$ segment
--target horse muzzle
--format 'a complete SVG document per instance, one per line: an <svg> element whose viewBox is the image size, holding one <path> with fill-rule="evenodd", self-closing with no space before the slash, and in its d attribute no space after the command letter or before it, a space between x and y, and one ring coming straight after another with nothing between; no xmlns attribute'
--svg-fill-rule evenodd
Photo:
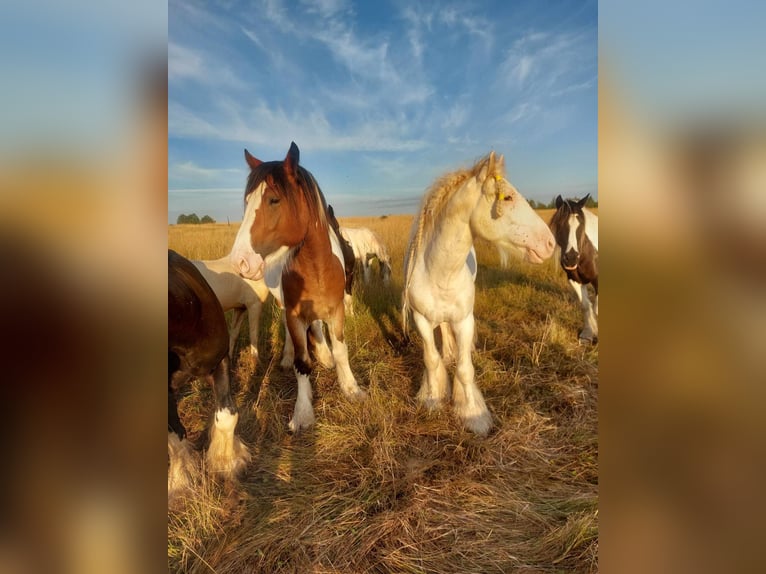
<svg viewBox="0 0 766 574"><path fill-rule="evenodd" d="M247 279L256 281L263 278L265 267L265 263L262 257L256 253L232 256L232 263L239 275Z"/></svg>

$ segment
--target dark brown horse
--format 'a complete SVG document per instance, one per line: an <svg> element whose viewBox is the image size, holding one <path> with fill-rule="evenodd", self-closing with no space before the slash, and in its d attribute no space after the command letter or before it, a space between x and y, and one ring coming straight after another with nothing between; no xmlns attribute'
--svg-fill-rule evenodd
<svg viewBox="0 0 766 574"><path fill-rule="evenodd" d="M325 199L313 175L299 164L299 148L292 142L285 160L262 162L245 150L245 158L251 170L245 192L245 214L231 253L232 263L242 276L251 279L264 278L270 289L277 290L284 307L287 332L294 349L293 367L298 381L298 397L289 427L294 433L313 424L314 414L311 402L312 392L309 377L312 367L307 348L307 331L312 322L322 320L328 324L333 358L341 388L348 398L361 399L367 395L358 385L349 366L347 349L344 337L344 292L346 283L345 262L340 243L329 221Z"/></svg>
<svg viewBox="0 0 766 574"><path fill-rule="evenodd" d="M209 471L231 477L235 476L243 470L249 458L248 450L234 434L238 413L230 392L228 349L229 335L222 308L214 293L195 266L189 261L172 250L168 250L168 368L169 372L168 403L169 449L171 453L171 471L169 475L169 492L176 487L183 487L188 480L188 473L182 471L189 462L176 460L176 457L186 457L189 452L185 429L178 415L176 393L180 387L195 378L204 378L212 385L216 402L215 420L211 428L210 443L206 456Z"/></svg>
<svg viewBox="0 0 766 574"><path fill-rule="evenodd" d="M561 252L560 263L581 303L584 316L584 326L579 335L580 340L594 343L598 342L598 219L596 215L584 207L590 195L578 200L565 200L559 195L556 199L556 211L552 218L550 226ZM587 287L588 283L594 287L595 299L592 305Z"/></svg>

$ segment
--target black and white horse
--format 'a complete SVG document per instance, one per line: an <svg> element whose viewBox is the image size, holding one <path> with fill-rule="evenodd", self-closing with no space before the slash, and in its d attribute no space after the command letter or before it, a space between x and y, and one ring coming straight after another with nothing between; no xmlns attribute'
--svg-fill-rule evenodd
<svg viewBox="0 0 766 574"><path fill-rule="evenodd" d="M579 335L580 341L596 343L598 339L598 216L584 207L590 195L578 200L563 200L559 194L555 202L557 210L553 215L550 225L560 251L560 263L566 274L581 303L584 317L584 326ZM593 286L596 295L592 304L587 286L589 283Z"/></svg>

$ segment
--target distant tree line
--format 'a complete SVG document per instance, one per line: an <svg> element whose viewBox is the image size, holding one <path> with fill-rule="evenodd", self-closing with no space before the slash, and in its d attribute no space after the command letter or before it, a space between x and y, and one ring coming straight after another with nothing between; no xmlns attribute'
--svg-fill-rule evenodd
<svg viewBox="0 0 766 574"><path fill-rule="evenodd" d="M539 202L532 199L528 200L528 202L533 209L556 209L555 198L546 204L545 202ZM594 200L593 197L589 197L587 201L585 206L591 208L598 208L598 201Z"/></svg>
<svg viewBox="0 0 766 574"><path fill-rule="evenodd" d="M210 215L205 215L200 219L196 212L188 215L184 214L180 214L177 219L177 224L190 224L211 223L215 223L215 221Z"/></svg>

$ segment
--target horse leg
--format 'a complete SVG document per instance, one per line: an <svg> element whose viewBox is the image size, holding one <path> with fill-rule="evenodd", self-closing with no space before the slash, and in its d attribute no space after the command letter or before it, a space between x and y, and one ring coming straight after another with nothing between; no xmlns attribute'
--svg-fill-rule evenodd
<svg viewBox="0 0 766 574"><path fill-rule="evenodd" d="M455 410L468 429L480 436L485 436L491 427L492 419L484 401L483 396L474 379L474 370L471 354L473 346L475 325L474 317L471 312L466 318L451 324L456 338L458 356L453 387L453 401Z"/></svg>
<svg viewBox="0 0 766 574"><path fill-rule="evenodd" d="M345 314L350 316L354 316L353 297L351 294L344 292L344 306Z"/></svg>
<svg viewBox="0 0 766 574"><path fill-rule="evenodd" d="M436 347L434 337L434 327L430 321L421 314L413 309L412 316L423 341L423 347L425 370L420 389L416 398L429 409L440 408L446 396L448 383L447 372L441 357Z"/></svg>
<svg viewBox="0 0 766 574"><path fill-rule="evenodd" d="M248 304L247 310L249 326L250 340L250 352L256 365L259 357L258 352L259 323L262 306L261 301L256 299Z"/></svg>
<svg viewBox="0 0 766 574"><path fill-rule="evenodd" d="M291 338L287 324L287 319L286 310L283 310L283 319L285 326L285 342L280 366L284 369L288 369L292 367L294 363L295 353L293 342L292 338Z"/></svg>
<svg viewBox="0 0 766 574"><path fill-rule="evenodd" d="M168 506L173 506L180 495L192 486L194 473L194 460L193 449L189 441L185 439L186 431L181 422L178 413L177 404L174 389L190 377L176 370L169 378L168 395L168 455L169 459L168 470Z"/></svg>
<svg viewBox="0 0 766 574"><path fill-rule="evenodd" d="M591 304L587 290L587 286L572 280L569 280L570 284L574 290L580 302L583 315L583 329L579 332L578 337L580 343L592 343L594 335L592 328L593 322Z"/></svg>
<svg viewBox="0 0 766 574"><path fill-rule="evenodd" d="M347 398L354 400L363 400L367 398L367 393L359 387L349 365L347 346L345 342L344 331L345 316L341 305L338 305L329 325L329 330L332 346L332 353L335 363L338 380L341 389Z"/></svg>
<svg viewBox="0 0 766 574"><path fill-rule="evenodd" d="M205 377L213 384L214 393L217 407L210 435L210 442L206 456L207 467L209 472L222 475L227 478L235 478L241 474L250 460L250 454L247 448L234 433L238 420L238 414L230 391L229 360L225 357L214 371Z"/></svg>
<svg viewBox="0 0 766 574"><path fill-rule="evenodd" d="M288 426L291 431L296 433L313 425L315 420L312 402L313 395L310 380L311 364L307 348L307 325L297 317L289 316L286 308L285 313L287 328L286 339L292 339L292 344L295 354L293 365L298 387L298 394L293 414Z"/></svg>
<svg viewBox="0 0 766 574"><path fill-rule="evenodd" d="M314 345L314 355L316 359L322 367L329 369L335 366L333 355L327 344L324 334L323 324L321 320L316 320L311 323L310 329Z"/></svg>
<svg viewBox="0 0 766 574"><path fill-rule="evenodd" d="M229 350L228 354L231 361L233 358L236 342L244 319L244 310L239 308L235 308L232 313L231 322L229 328Z"/></svg>

